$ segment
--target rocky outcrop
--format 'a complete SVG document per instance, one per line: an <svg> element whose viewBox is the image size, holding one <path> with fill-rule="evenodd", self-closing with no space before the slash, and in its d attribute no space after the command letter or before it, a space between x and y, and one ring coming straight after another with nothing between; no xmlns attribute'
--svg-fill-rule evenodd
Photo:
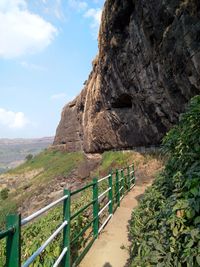
<svg viewBox="0 0 200 267"><path fill-rule="evenodd" d="M129 148L139 146L146 146L159 144L163 136L178 119L180 113L184 111L186 104L191 97L200 93L200 0L107 0L104 7L99 36L99 54L93 62L93 69L83 90L77 98L63 109L61 121L57 129L54 145L63 145L67 151L83 150L87 152L100 152L106 150L118 148Z"/></svg>

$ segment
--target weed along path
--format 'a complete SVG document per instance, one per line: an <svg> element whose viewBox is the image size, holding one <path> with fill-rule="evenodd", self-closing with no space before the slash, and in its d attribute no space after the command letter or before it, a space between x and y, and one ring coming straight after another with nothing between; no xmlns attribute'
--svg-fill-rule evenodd
<svg viewBox="0 0 200 267"><path fill-rule="evenodd" d="M82 267L124 267L128 262L129 258L129 254L128 249L131 244L128 235L129 235L128 230L129 221L131 218L132 210L137 206L139 197L143 194L146 188L151 185L153 179L143 179L143 182L137 180L135 185L132 189L124 198L121 202L119 207L116 211L111 219L91 248L79 266Z"/></svg>

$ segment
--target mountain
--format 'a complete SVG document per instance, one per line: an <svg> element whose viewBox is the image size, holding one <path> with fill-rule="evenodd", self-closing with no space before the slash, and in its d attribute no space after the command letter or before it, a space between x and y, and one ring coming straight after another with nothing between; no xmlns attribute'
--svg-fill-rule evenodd
<svg viewBox="0 0 200 267"><path fill-rule="evenodd" d="M32 154L35 155L51 145L53 142L54 137L43 137L45 138L25 139L0 139L0 173L17 166L21 164L25 159L28 154Z"/></svg>
<svg viewBox="0 0 200 267"><path fill-rule="evenodd" d="M200 93L200 4L199 0L167 0L163 1L157 0L107 0L104 7L99 35L99 53L93 62L93 69L80 95L73 101L64 107L53 145L68 151L75 151L82 150L93 153L111 149L119 149L160 144L162 137L178 120L179 116L185 109L186 105L192 96Z"/></svg>

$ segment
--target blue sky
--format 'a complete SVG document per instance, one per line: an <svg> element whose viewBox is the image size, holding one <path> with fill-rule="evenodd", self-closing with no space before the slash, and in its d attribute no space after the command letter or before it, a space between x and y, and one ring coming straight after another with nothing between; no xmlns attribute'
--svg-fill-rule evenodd
<svg viewBox="0 0 200 267"><path fill-rule="evenodd" d="M0 138L17 138L21 137L28 138L54 135L57 126L59 122L62 109L66 103L75 97L82 90L84 81L87 80L91 68L91 63L97 52L97 36L102 9L104 0L12 0L0 0Z"/></svg>

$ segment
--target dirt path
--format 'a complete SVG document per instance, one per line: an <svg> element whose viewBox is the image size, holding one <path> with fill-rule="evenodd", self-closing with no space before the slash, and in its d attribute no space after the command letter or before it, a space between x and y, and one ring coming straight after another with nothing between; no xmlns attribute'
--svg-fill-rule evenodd
<svg viewBox="0 0 200 267"><path fill-rule="evenodd" d="M136 182L136 186L125 196L121 203L120 207L118 208L108 224L104 229L97 240L95 242L92 247L83 260L80 265L80 267L124 267L127 263L129 259L128 247L131 245L128 239L128 229L129 221L131 217L132 210L137 206L139 197L143 194L146 188L151 185L151 180L145 181L141 182Z"/></svg>

